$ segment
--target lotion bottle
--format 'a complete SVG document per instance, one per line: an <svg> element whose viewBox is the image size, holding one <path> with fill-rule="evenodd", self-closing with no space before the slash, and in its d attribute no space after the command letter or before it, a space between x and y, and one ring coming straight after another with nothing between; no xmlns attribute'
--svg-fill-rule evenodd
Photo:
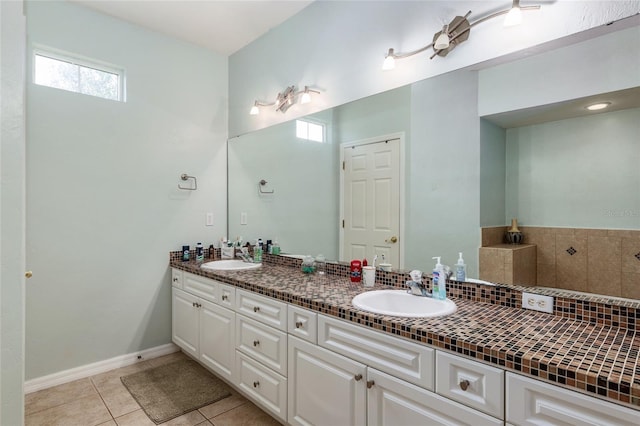
<svg viewBox="0 0 640 426"><path fill-rule="evenodd" d="M432 257L432 259L436 260L436 264L433 270L432 275L432 284L433 282L432 293L433 297L437 299L439 298L439 288L442 271L441 256Z"/></svg>
<svg viewBox="0 0 640 426"><path fill-rule="evenodd" d="M462 256L462 252L459 252L459 258L456 265L456 280L460 282L464 282L466 279L466 266L464 263L463 257Z"/></svg>

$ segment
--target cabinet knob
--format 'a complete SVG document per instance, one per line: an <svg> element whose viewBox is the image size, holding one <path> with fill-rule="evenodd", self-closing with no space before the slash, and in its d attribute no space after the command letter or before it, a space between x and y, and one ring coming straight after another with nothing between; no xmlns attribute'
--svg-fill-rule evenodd
<svg viewBox="0 0 640 426"><path fill-rule="evenodd" d="M195 307L196 307L196 302L192 302L192 306Z"/></svg>
<svg viewBox="0 0 640 426"><path fill-rule="evenodd" d="M222 300L228 300L228 296L226 295L222 295Z"/></svg>
<svg viewBox="0 0 640 426"><path fill-rule="evenodd" d="M253 342L253 346L256 347L260 344L259 340L254 340Z"/></svg>
<svg viewBox="0 0 640 426"><path fill-rule="evenodd" d="M465 391L466 391L470 384L470 383L467 379L460 381L459 385L462 390Z"/></svg>
<svg viewBox="0 0 640 426"><path fill-rule="evenodd" d="M176 278L175 276L173 279L173 282L177 282L178 280L177 276Z"/></svg>
<svg viewBox="0 0 640 426"><path fill-rule="evenodd" d="M254 388L256 388L260 386L260 385L259 381L254 381L253 384Z"/></svg>
<svg viewBox="0 0 640 426"><path fill-rule="evenodd" d="M260 309L260 307L259 306L255 306L253 309L254 312L258 312Z"/></svg>
<svg viewBox="0 0 640 426"><path fill-rule="evenodd" d="M354 378L356 381L360 381L363 377L362 374L356 374L354 377Z"/></svg>
<svg viewBox="0 0 640 426"><path fill-rule="evenodd" d="M374 386L375 383L374 380L370 380L366 382L367 388L369 389Z"/></svg>
<svg viewBox="0 0 640 426"><path fill-rule="evenodd" d="M295 323L296 328L302 328L304 324L302 321L299 321Z"/></svg>

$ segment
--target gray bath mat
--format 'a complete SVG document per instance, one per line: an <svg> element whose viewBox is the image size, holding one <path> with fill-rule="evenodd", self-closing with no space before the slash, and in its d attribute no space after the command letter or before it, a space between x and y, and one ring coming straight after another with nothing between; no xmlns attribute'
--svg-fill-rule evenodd
<svg viewBox="0 0 640 426"><path fill-rule="evenodd" d="M227 397L231 395L228 386L193 360L182 360L122 377L122 382L147 415L154 423L159 424Z"/></svg>

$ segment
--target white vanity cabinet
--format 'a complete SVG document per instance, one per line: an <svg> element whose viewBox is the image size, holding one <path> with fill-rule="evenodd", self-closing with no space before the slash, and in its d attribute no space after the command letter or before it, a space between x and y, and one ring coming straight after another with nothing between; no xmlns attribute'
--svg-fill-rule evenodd
<svg viewBox="0 0 640 426"><path fill-rule="evenodd" d="M182 348L184 352L199 360L213 371L232 383L235 379L235 331L235 313L231 310L212 302L207 299L220 300L219 295L221 283L191 274L184 273L184 277L189 279L189 288L196 286L200 295L213 296L206 299L175 287L172 288L172 341Z"/></svg>
<svg viewBox="0 0 640 426"><path fill-rule="evenodd" d="M366 422L366 366L360 363L292 336L290 335L288 349L288 378L289 382L288 393L289 405L288 420L291 425L324 425L328 426L341 425L364 426Z"/></svg>
<svg viewBox="0 0 640 426"><path fill-rule="evenodd" d="M287 323L287 304L283 302L243 290L237 289L236 294L235 306L236 312L236 339L235 346L239 388L272 415L283 422L287 421Z"/></svg>
<svg viewBox="0 0 640 426"><path fill-rule="evenodd" d="M640 411L635 410L566 389L512 373L506 372L507 407L506 412L506 423L516 426L570 425L581 426L593 425L608 426L637 426L640 422Z"/></svg>

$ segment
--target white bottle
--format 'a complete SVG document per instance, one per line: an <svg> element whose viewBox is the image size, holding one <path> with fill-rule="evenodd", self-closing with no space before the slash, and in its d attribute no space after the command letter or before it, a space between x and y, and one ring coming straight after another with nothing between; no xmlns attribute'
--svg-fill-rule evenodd
<svg viewBox="0 0 640 426"><path fill-rule="evenodd" d="M432 284L433 282L432 291L432 297L438 299L439 297L439 289L440 279L442 272L442 265L440 262L441 256L431 258L437 261L432 273Z"/></svg>
<svg viewBox="0 0 640 426"><path fill-rule="evenodd" d="M456 265L456 280L460 282L464 282L466 279L466 266L464 263L463 257L462 256L462 252L459 252L459 258Z"/></svg>

